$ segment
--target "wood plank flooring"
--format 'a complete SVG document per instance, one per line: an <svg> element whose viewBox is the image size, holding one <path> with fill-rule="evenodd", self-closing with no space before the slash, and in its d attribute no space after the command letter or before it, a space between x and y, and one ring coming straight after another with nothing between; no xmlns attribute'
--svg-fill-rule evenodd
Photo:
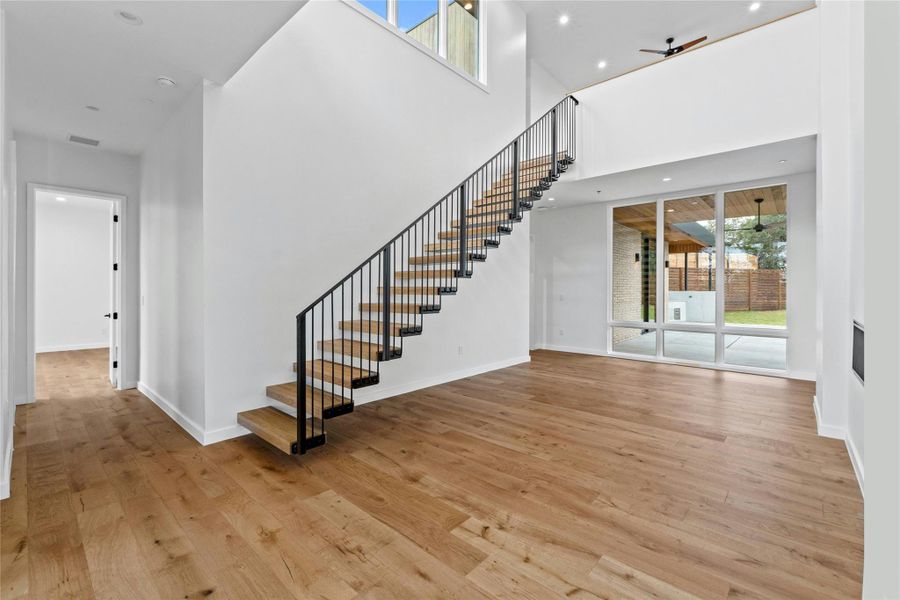
<svg viewBox="0 0 900 600"><path fill-rule="evenodd" d="M138 391L115 392L108 384L103 350L38 355L38 402L17 408L11 499L2 501L2 599L105 598L111 599L470 598L554 599L571 598L860 598L862 568L862 501L843 443L815 436L811 383L691 368L550 352L534 352L533 362L370 404L328 423L329 444L302 457L288 457L251 435L202 448Z"/></svg>

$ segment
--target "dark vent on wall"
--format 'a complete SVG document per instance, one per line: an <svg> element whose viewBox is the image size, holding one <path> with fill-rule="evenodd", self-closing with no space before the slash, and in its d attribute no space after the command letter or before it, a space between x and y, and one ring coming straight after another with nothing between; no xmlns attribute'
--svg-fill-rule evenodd
<svg viewBox="0 0 900 600"><path fill-rule="evenodd" d="M88 145L97 147L101 142L98 140L70 134L68 138L68 141L76 143Z"/></svg>

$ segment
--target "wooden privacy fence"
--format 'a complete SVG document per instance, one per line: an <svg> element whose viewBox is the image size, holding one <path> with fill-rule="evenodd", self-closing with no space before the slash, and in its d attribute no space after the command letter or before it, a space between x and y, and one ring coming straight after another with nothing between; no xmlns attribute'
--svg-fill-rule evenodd
<svg viewBox="0 0 900 600"><path fill-rule="evenodd" d="M786 284L783 272L777 269L725 269L725 311L746 311L781 310L786 308ZM705 268L688 268L687 277L687 288L685 288L685 276L683 267L670 267L668 271L669 291L706 291L715 289L715 270L709 271Z"/></svg>

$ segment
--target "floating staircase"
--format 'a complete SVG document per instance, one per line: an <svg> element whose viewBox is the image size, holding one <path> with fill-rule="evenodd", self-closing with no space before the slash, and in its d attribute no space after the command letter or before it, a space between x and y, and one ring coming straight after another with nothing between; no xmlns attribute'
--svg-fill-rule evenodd
<svg viewBox="0 0 900 600"><path fill-rule="evenodd" d="M293 364L296 380L268 386L266 393L272 405L238 413L238 423L287 454L301 454L326 442L326 420L354 411L354 390L379 384L381 362L403 358L403 338L422 334L425 316L440 312L443 296L459 293L459 280L474 277L475 265L488 259L489 251L500 247L501 237L512 234L514 227L575 160L575 120L577 100L569 95L378 251L297 315L297 361Z"/></svg>

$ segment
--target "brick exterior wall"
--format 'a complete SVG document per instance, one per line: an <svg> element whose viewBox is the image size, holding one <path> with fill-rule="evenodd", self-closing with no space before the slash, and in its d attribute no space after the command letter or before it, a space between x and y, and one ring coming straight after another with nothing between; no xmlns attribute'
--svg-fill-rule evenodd
<svg viewBox="0 0 900 600"><path fill-rule="evenodd" d="M613 226L612 289L612 312L614 320L642 321L641 307L641 300L641 263L635 261L635 255L641 253L641 232L614 222ZM612 338L614 344L636 337L640 334L640 329L630 329L614 328Z"/></svg>

